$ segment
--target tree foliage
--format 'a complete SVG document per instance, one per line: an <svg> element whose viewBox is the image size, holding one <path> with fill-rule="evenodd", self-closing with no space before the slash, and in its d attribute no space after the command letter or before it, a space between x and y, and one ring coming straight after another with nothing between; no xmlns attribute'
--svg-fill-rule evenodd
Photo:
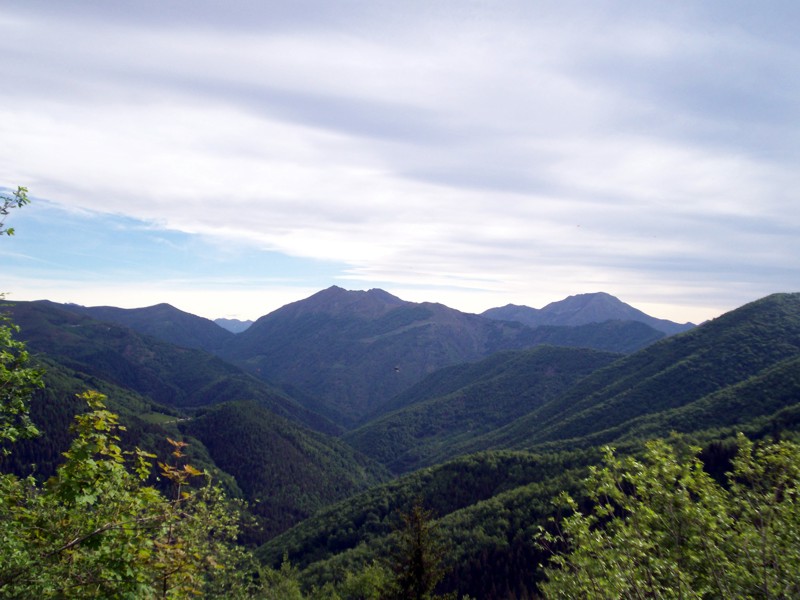
<svg viewBox="0 0 800 600"><path fill-rule="evenodd" d="M170 482L173 492L167 497L145 482L151 473L153 455L138 449L126 454L119 446L119 418L105 408L103 395L89 391L83 395L91 410L76 417L74 428L75 438L55 476L42 485L32 478L21 479L11 475L0 475L0 597L175 598L203 595L214 589L231 597L246 591L247 556L233 545L237 531L237 518L218 487L209 482L199 487L190 486L190 480L202 476L201 472L182 462L182 442L174 442L174 463L160 463L160 475Z"/></svg>
<svg viewBox="0 0 800 600"><path fill-rule="evenodd" d="M399 531L399 545L394 555L395 587L396 598L411 600L431 600L438 597L434 595L435 589L444 576L445 572L442 566L444 551L441 539L437 536L432 511L425 509L418 499L407 512L402 514L403 527Z"/></svg>
<svg viewBox="0 0 800 600"><path fill-rule="evenodd" d="M16 190L9 195L5 193L0 193L0 235L14 235L14 229L9 227L5 227L5 220L12 208L19 208L29 203L28 192L27 188L18 185Z"/></svg>
<svg viewBox="0 0 800 600"><path fill-rule="evenodd" d="M91 391L80 395L90 410L75 417L72 431L74 438L54 476L46 481L0 472L0 598L114 598L263 597L275 586L271 571L260 568L250 553L234 543L238 533L238 510L207 477L204 485L191 485L206 474L186 463L184 441L168 440L173 450L171 460L158 463L160 477L171 491L167 495L152 485L154 455L142 450L122 451L120 434L125 430L116 414L106 408L104 395ZM42 372L31 367L25 344L13 338L18 328L7 319L0 323L0 443L7 454L12 451L14 442L38 433L29 416L29 402L34 390L42 385Z"/></svg>
<svg viewBox="0 0 800 600"><path fill-rule="evenodd" d="M548 581L541 586L547 598L791 598L800 596L800 489L800 446L786 441L757 447L743 436L738 437L739 448L724 486L716 481L705 471L695 448L682 453L663 440L649 443L643 460L617 457L607 448L604 465L593 469L586 483L592 507L582 512L576 500L565 494L560 499L571 514L557 522L557 532L542 532L540 543L549 548L563 548L563 552L554 556L546 570Z"/></svg>
<svg viewBox="0 0 800 600"><path fill-rule="evenodd" d="M42 372L30 366L30 358L24 344L13 337L19 329L4 316L0 315L0 446L5 454L9 451L7 444L15 442L20 439L35 437L38 431L30 418L28 408L28 400L35 389L42 387Z"/></svg>

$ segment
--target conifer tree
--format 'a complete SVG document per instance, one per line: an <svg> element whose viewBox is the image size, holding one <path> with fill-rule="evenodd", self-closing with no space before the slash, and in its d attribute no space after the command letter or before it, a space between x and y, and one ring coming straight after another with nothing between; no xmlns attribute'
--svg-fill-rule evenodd
<svg viewBox="0 0 800 600"><path fill-rule="evenodd" d="M442 564L444 553L444 548L436 533L431 511L424 508L421 500L417 500L408 512L401 515L403 526L399 531L399 546L394 557L394 568L397 599L412 600L432 600L439 597L433 594L436 587L443 578L445 573Z"/></svg>

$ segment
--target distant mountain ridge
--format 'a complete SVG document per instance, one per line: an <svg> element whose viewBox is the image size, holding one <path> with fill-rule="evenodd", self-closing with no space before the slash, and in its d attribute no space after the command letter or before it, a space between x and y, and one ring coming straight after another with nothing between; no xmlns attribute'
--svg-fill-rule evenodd
<svg viewBox="0 0 800 600"><path fill-rule="evenodd" d="M338 429L334 424L306 408L279 390L210 353L197 349L178 346L117 323L97 320L71 305L61 305L47 301L7 303L6 308L21 329L21 338L27 342L30 351L44 354L62 365L142 394L163 405L180 408L203 406L231 400L256 400L274 413L313 429L329 433L337 433ZM148 314L149 309L142 309L133 315ZM109 311L115 315L123 309Z"/></svg>
<svg viewBox="0 0 800 600"><path fill-rule="evenodd" d="M126 309L108 306L87 307L73 304L57 305L63 309L86 315L96 320L111 322L133 329L138 332L155 337L161 340L177 346L214 352L222 346L234 335L211 320L188 313L166 303L162 303L149 307Z"/></svg>
<svg viewBox="0 0 800 600"><path fill-rule="evenodd" d="M562 300L550 303L541 309L511 304L501 307L491 308L481 314L486 317L499 320L516 321L532 327L548 325L576 326L613 320L642 322L668 335L672 335L686 331L694 327L692 323L679 324L668 320L655 318L621 301L617 298L604 292L572 295Z"/></svg>
<svg viewBox="0 0 800 600"><path fill-rule="evenodd" d="M626 353L633 352L661 339L666 334L643 321L658 321L606 294L575 296L535 312L544 314L535 328L523 323L519 319L505 320L462 312L437 303L405 301L381 289L350 291L334 285L305 299L290 303L264 316L236 335L212 321L192 315L167 304L135 309L57 305L63 309L127 327L174 345L210 352L268 382L279 386L305 407L349 429L363 417L439 368L482 359L497 351L526 349L545 344ZM631 320L613 320L623 316L637 317Z"/></svg>
<svg viewBox="0 0 800 600"><path fill-rule="evenodd" d="M213 321L221 327L235 334L240 333L252 325L254 321L250 320L244 320L224 318L218 318Z"/></svg>
<svg viewBox="0 0 800 600"><path fill-rule="evenodd" d="M417 303L404 301L382 290L352 291L333 286L304 299L287 305L257 320L250 328L230 339L219 354L225 359L272 383L291 389L294 397L304 396L318 399L319 403L305 405L349 428L368 413L439 368L482 359L500 350L522 349L544 344L593 348L615 352L631 352L660 339L664 334L642 323L626 322L590 323L579 328L556 326L535 330L519 323L496 320L456 310L437 303Z"/></svg>

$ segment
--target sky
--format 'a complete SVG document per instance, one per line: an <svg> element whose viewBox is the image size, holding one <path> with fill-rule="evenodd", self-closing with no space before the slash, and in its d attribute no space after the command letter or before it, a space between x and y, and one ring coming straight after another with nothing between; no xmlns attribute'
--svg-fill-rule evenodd
<svg viewBox="0 0 800 600"><path fill-rule="evenodd" d="M11 299L138 307L164 302L201 316L253 319L335 284L348 289L382 288L406 300L439 302L470 313L510 303L539 307L575 294L604 291L656 317L698 323L771 293L800 291L800 37L800 2L674 1L409 0L399 1L140 0L136 2L4 0L0 7L0 188L28 187L33 203L7 216L17 235L0 240L0 289Z"/></svg>

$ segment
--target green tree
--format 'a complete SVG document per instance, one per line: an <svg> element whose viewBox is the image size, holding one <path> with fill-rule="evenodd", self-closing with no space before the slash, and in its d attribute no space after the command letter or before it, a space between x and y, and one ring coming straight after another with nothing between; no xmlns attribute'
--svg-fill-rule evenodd
<svg viewBox="0 0 800 600"><path fill-rule="evenodd" d="M0 314L0 447L3 453L9 453L8 445L20 439L35 437L38 431L29 417L28 402L34 390L43 386L42 372L29 366L30 359L24 343L14 339L14 335L20 330L4 315ZM13 228L6 228L4 222L11 208L19 208L29 203L27 188L19 187L12 195L0 194L0 234L13 235ZM0 302L5 296L0 293Z"/></svg>
<svg viewBox="0 0 800 600"><path fill-rule="evenodd" d="M430 600L438 598L433 592L446 573L442 566L444 555L444 547L436 533L432 512L424 508L420 500L417 500L408 512L401 515L403 526L398 532L399 538L399 545L394 555L393 569L395 573L395 597L404 600Z"/></svg>
<svg viewBox="0 0 800 600"><path fill-rule="evenodd" d="M376 561L364 566L359 572L347 574L339 589L339 593L344 600L385 600L391 583L391 574L385 566Z"/></svg>
<svg viewBox="0 0 800 600"><path fill-rule="evenodd" d="M74 429L76 437L55 477L42 486L32 478L20 479L10 475L0 475L0 597L169 598L185 598L215 591L227 597L248 597L253 587L247 579L249 565L247 553L233 544L237 531L237 518L219 489L209 483L198 488L188 486L189 480L202 474L190 466L161 464L161 474L174 484L174 494L167 498L145 482L151 471L152 455L138 449L126 454L118 445L120 429L117 416L105 408L102 395L92 391L83 395L91 411L77 416Z"/></svg>
<svg viewBox="0 0 800 600"><path fill-rule="evenodd" d="M254 576L260 569L250 553L234 544L238 531L238 510L207 477L204 485L192 486L190 482L205 475L184 462L184 442L170 440L174 449L171 461L159 463L160 475L173 485L171 494L166 496L148 483L155 456L139 449L124 453L119 444L119 433L124 430L117 415L105 409L105 396L93 391L82 395L90 410L74 418L74 439L54 477L43 484L32 476L22 479L12 474L0 473L0 598L161 598L212 597L245 598L264 593L264 583ZM32 367L24 344L13 338L19 329L5 317L0 317L0 446L7 454L15 441L39 433L29 417L29 404L33 391L42 386L42 372ZM0 195L0 234L13 234L13 229L3 226L10 209L28 204L27 190L21 186L12 196Z"/></svg>
<svg viewBox="0 0 800 600"><path fill-rule="evenodd" d="M39 433L29 416L29 401L34 390L43 386L41 371L30 366L30 358L24 343L15 339L14 336L20 329L6 317L0 314L0 447L4 453L9 453L9 444L21 439L34 437Z"/></svg>
<svg viewBox="0 0 800 600"><path fill-rule="evenodd" d="M0 193L0 235L14 235L14 228L5 228L5 220L12 208L19 208L29 203L28 192L27 188L20 186L10 195L4 193Z"/></svg>
<svg viewBox="0 0 800 600"><path fill-rule="evenodd" d="M643 460L616 457L607 447L603 467L593 468L586 483L591 509L581 513L577 502L565 493L560 499L570 515L556 522L556 533L542 531L539 543L549 549L562 549L544 570L547 580L540 587L547 598L794 598L800 596L800 495L800 446L787 442L756 447L742 435L738 438L739 449L725 487L705 473L696 448L684 455L664 441L649 442Z"/></svg>

